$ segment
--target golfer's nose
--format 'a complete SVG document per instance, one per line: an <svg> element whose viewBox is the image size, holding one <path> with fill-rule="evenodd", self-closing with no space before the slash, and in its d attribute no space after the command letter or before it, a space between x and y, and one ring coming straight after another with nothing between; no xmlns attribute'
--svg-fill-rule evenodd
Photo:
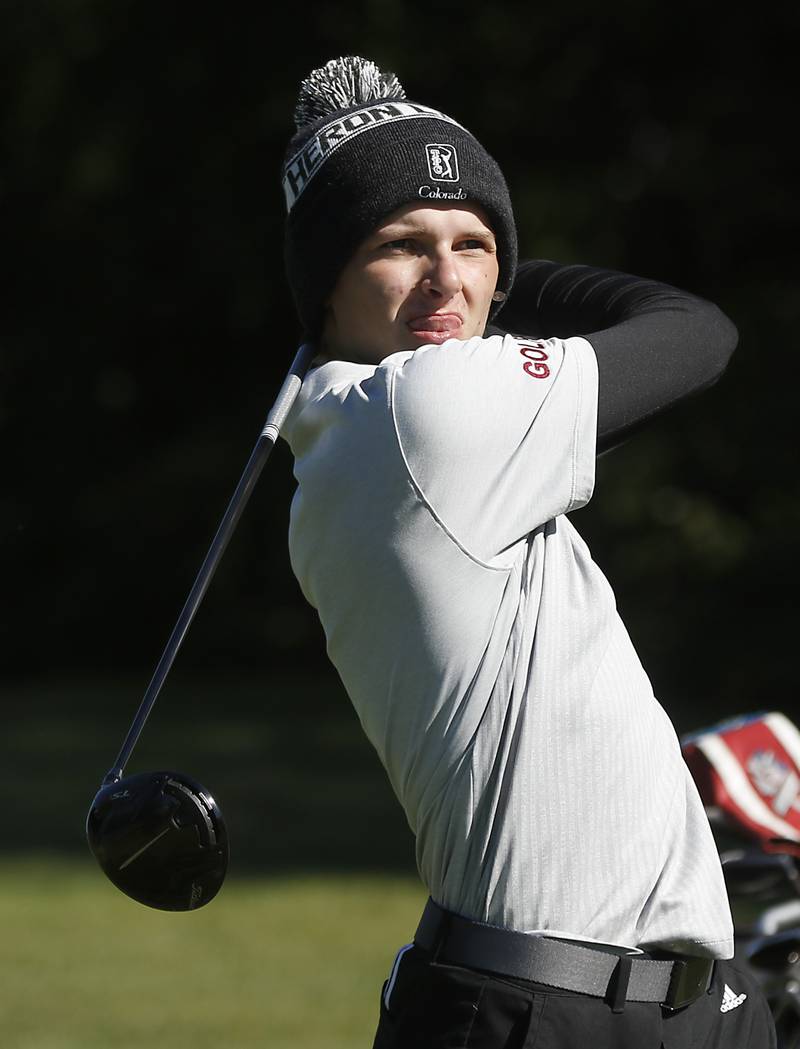
<svg viewBox="0 0 800 1049"><path fill-rule="evenodd" d="M457 261L451 251L440 251L429 258L426 272L421 283L423 290L446 301L453 297L462 288L462 281Z"/></svg>

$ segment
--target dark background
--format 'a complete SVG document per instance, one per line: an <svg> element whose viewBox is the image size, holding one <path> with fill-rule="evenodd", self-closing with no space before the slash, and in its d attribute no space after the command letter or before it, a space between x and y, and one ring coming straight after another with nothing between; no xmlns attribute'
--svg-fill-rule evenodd
<svg viewBox="0 0 800 1049"><path fill-rule="evenodd" d="M615 587L622 614L660 698L682 732L733 714L771 708L796 716L798 542L795 334L798 320L798 193L793 157L798 95L794 52L800 20L789 4L774 11L618 2L609 9L597 5L313 3L286 12L287 28L269 10L88 1L7 3L0 12L2 166L0 180L3 262L0 373L3 481L0 493L4 731L0 784L15 821L6 848L83 850L82 815L123 737L295 351L299 335L282 269L283 200L278 179L299 81L331 57L359 52L398 74L410 98L438 107L467 125L503 165L515 204L522 256L592 263L662 279L717 301L739 327L740 346L723 381L600 461L595 500L573 518ZM290 572L285 537L293 482L289 452L279 443L206 597L129 769L173 763L210 782L229 800L242 864L407 866L414 861L405 825L324 654L322 635Z"/></svg>

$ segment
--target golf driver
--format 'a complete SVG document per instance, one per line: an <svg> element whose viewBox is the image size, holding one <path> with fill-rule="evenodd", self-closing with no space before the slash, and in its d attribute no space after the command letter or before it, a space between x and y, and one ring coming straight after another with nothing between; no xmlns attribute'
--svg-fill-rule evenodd
<svg viewBox="0 0 800 1049"><path fill-rule="evenodd" d="M119 752L92 803L85 828L90 848L105 874L123 892L138 902L158 909L176 911L197 909L213 899L225 879L229 858L228 835L222 812L211 794L199 782L180 772L162 771L123 775L128 761L214 573L296 397L316 351L306 343L298 351L271 410Z"/></svg>

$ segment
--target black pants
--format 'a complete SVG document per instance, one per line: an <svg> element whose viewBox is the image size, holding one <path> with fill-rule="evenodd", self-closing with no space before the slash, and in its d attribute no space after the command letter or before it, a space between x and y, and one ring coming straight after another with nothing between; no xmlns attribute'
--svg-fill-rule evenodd
<svg viewBox="0 0 800 1049"><path fill-rule="evenodd" d="M671 1012L654 1003L628 1002L618 1014L602 999L513 980L433 961L430 954L414 946L402 952L382 990L379 1022L373 1049L776 1049L775 1028L766 999L754 978L727 960L717 964L710 991L683 1009Z"/></svg>

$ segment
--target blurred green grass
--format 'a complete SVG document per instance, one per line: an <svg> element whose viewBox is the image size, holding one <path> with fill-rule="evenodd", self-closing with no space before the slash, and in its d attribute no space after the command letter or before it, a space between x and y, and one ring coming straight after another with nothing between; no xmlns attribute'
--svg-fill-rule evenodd
<svg viewBox="0 0 800 1049"><path fill-rule="evenodd" d="M413 838L403 813L333 671L297 670L241 680L211 673L190 678L173 670L127 766L128 773L166 767L191 774L212 791L224 811L230 835L231 859L227 879L218 897L202 910L181 915L153 911L126 898L105 879L87 848L84 826L91 801L122 742L149 680L150 667L141 674L107 680L55 678L2 681L0 700L6 718L0 738L0 786L4 823L0 860L0 1049L207 1049L289 1049L370 1049L374 1032L380 988L397 949L412 936L425 899L415 869Z"/></svg>
<svg viewBox="0 0 800 1049"><path fill-rule="evenodd" d="M216 899L200 911L177 914L153 911L128 899L109 884L92 861L53 856L6 859L0 865L0 1026L2 1049L141 1049L142 1044L174 1049L369 1049L377 1020L378 995L397 949L411 938L425 898L420 882L409 876L329 874L269 878L229 877Z"/></svg>

